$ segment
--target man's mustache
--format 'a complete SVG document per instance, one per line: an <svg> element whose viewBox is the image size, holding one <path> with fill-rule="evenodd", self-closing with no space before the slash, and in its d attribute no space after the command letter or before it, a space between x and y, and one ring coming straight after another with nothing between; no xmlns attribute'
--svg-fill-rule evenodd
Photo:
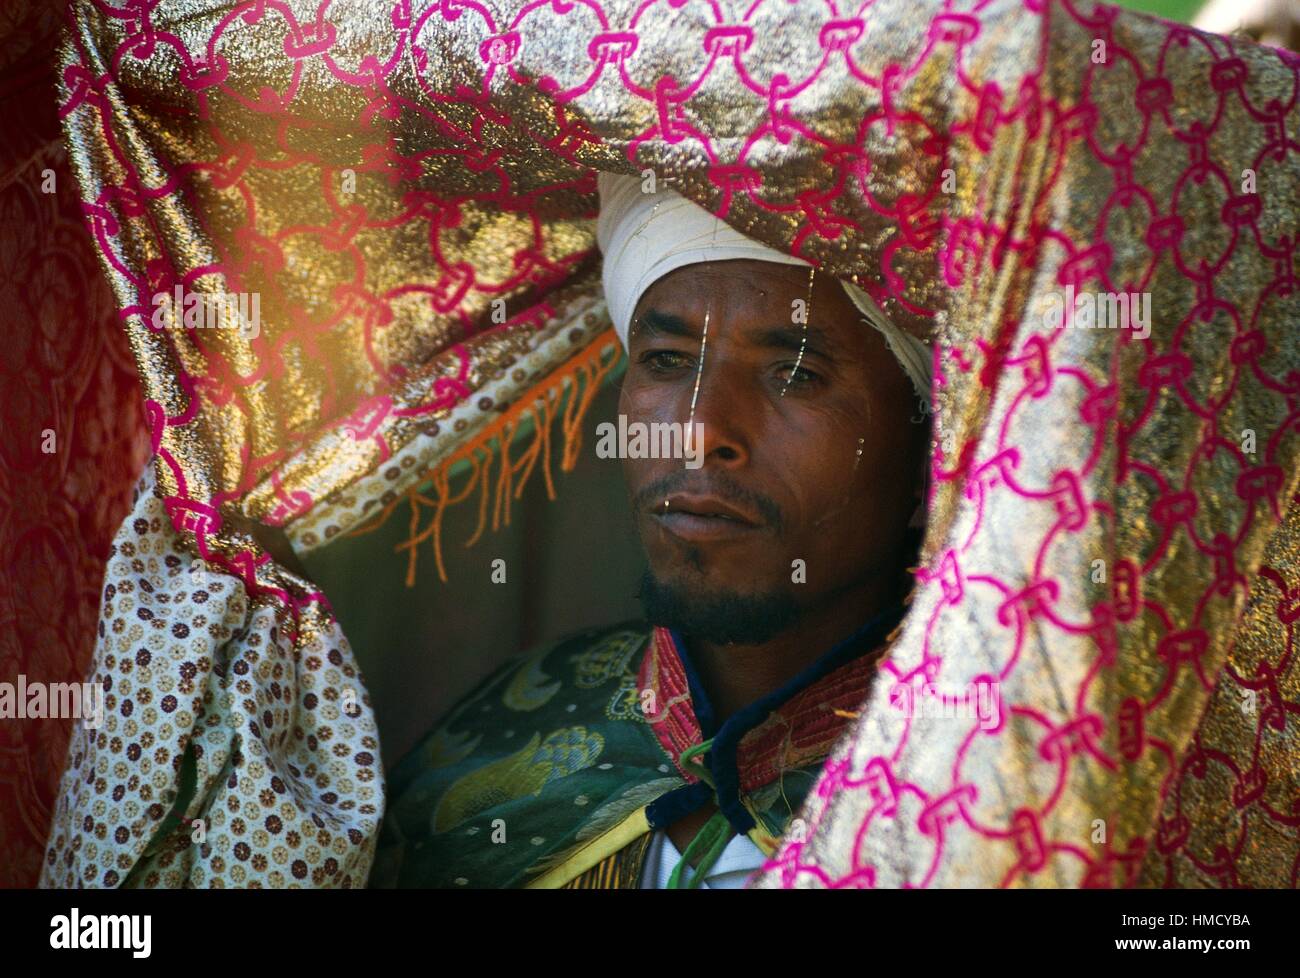
<svg viewBox="0 0 1300 978"><path fill-rule="evenodd" d="M756 511L771 529L780 530L783 524L783 514L777 503L767 496L746 489L724 474L715 470L706 475L698 471L675 469L667 475L650 483L633 496L633 508L637 513L662 505L662 500L675 493L683 493L714 496L743 510Z"/></svg>

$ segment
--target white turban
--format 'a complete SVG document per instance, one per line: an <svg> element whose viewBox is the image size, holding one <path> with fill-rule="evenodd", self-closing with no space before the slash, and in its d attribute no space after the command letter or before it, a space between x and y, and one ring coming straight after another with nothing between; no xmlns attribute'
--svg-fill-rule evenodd
<svg viewBox="0 0 1300 978"><path fill-rule="evenodd" d="M657 280L674 269L695 263L734 259L754 259L808 267L810 263L764 245L740 233L703 208L668 188L644 194L639 177L599 172L600 211L597 223L597 242L603 256L603 285L608 311L621 341L626 349L631 316L642 294ZM911 381L925 410L929 411L931 356L928 345L893 324L867 293L851 282L839 281L866 321L883 335L887 345Z"/></svg>

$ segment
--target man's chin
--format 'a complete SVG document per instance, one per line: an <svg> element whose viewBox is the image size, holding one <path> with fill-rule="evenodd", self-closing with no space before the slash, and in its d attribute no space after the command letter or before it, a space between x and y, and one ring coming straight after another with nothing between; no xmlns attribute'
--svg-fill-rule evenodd
<svg viewBox="0 0 1300 978"><path fill-rule="evenodd" d="M756 645L768 641L798 624L801 611L787 592L745 593L662 581L648 570L643 575L639 595L648 621L653 625L671 628L694 639L722 644Z"/></svg>

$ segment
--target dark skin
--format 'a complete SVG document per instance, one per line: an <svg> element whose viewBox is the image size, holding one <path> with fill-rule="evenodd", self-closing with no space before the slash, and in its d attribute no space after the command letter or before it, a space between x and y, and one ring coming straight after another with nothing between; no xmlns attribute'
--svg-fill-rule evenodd
<svg viewBox="0 0 1300 978"><path fill-rule="evenodd" d="M816 274L806 330L792 313L793 301L808 299L808 268L750 259L687 265L660 278L641 296L634 312L619 410L631 421L703 423L702 467L684 472L682 459L626 459L624 467L638 530L654 577L689 593L790 594L801 609L799 625L756 645L722 644L684 636L720 723L738 709L782 685L904 593L908 557L905 538L927 455L929 426L908 421L918 411L914 389L877 330L868 325L835 279ZM669 827L668 835L681 851L714 810L711 805ZM806 582L792 581L794 560L805 561Z"/></svg>

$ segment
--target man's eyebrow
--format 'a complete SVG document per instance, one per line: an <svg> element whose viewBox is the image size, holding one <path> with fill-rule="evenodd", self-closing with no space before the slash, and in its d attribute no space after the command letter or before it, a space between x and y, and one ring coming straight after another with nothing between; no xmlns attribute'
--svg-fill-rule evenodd
<svg viewBox="0 0 1300 978"><path fill-rule="evenodd" d="M818 326L810 324L785 323L759 329L754 336L755 344L765 348L782 350L797 353L802 349L806 353L833 359L834 344L830 342L825 330ZM647 336L673 336L690 339L699 339L699 331L683 318L652 308L646 310L637 320L634 329L645 330Z"/></svg>
<svg viewBox="0 0 1300 978"><path fill-rule="evenodd" d="M698 331L691 326L688 322L678 316L651 308L641 314L634 323L633 332L643 330L650 336L658 336L667 335L685 338L694 338L698 336Z"/></svg>
<svg viewBox="0 0 1300 978"><path fill-rule="evenodd" d="M816 325L788 323L766 327L757 333L755 339L757 344L765 347L798 353L801 349L805 352L833 360L834 344L830 341L825 330Z"/></svg>

